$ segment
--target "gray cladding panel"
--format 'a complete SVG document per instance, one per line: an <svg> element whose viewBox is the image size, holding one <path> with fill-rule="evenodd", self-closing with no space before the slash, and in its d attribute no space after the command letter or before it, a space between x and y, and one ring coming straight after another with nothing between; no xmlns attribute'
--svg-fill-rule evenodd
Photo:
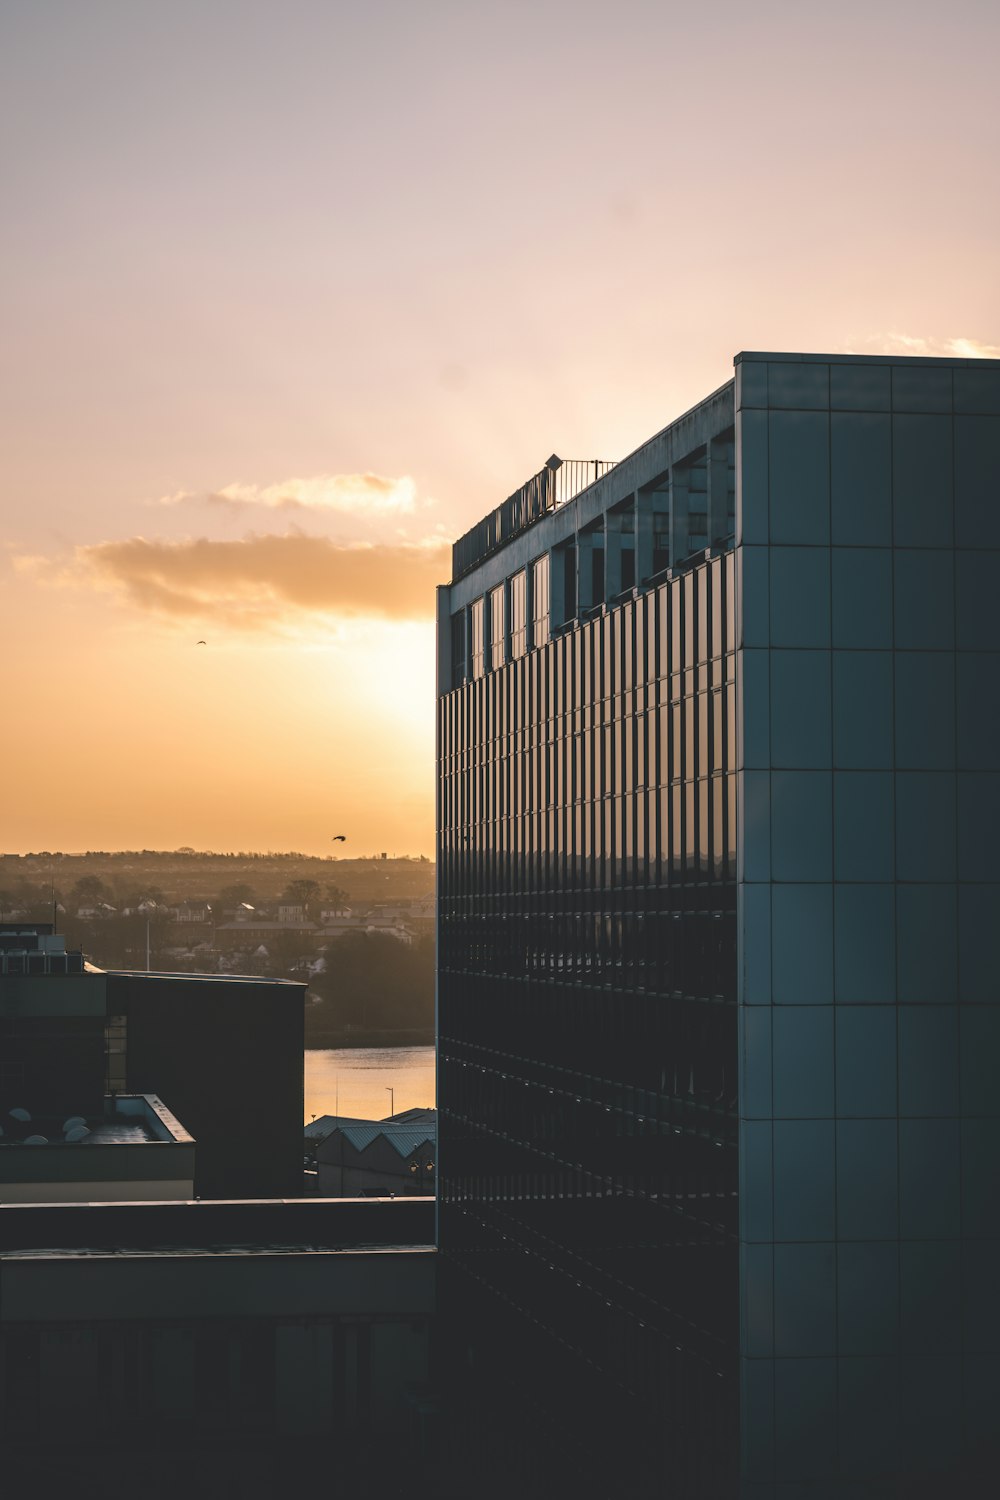
<svg viewBox="0 0 1000 1500"><path fill-rule="evenodd" d="M864 1481L924 1462L947 1469L981 1446L989 1423L976 1381L999 1397L1000 1302L988 1239L1000 1232L1000 980L994 951L1000 918L1000 424L1000 367L972 362L745 357L741 358L737 420L743 496L741 710L744 760L738 915L741 1022L741 1238L754 1255L746 1264L743 1411L765 1424L743 1434L743 1475L769 1495Z"/></svg>

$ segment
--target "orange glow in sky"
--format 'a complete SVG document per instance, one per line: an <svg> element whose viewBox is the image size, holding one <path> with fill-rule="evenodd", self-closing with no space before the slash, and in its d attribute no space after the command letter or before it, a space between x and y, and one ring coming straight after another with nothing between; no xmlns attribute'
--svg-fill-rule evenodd
<svg viewBox="0 0 1000 1500"><path fill-rule="evenodd" d="M449 0L338 5L325 0L176 0L170 6L54 0L4 8L0 29L3 200L0 496L2 500L3 850L200 846L330 852L330 833L344 828L353 852L433 853L433 583L448 580L449 543L537 469L547 456L618 458L728 378L738 349L1000 354L1000 122L995 85L1000 9L982 0L810 6L539 0L485 8Z"/></svg>

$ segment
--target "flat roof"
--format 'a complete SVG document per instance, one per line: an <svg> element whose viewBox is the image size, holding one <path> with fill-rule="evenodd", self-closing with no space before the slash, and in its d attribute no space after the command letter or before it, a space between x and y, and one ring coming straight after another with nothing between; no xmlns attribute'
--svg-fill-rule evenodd
<svg viewBox="0 0 1000 1500"><path fill-rule="evenodd" d="M317 1244L232 1243L215 1245L193 1244L189 1246L167 1245L160 1247L95 1247L0 1249L0 1260L115 1259L185 1258L231 1256L329 1256L348 1257L358 1255L424 1255L436 1252L436 1247L431 1243L417 1245L376 1243L334 1247Z"/></svg>
<svg viewBox="0 0 1000 1500"><path fill-rule="evenodd" d="M109 969L96 971L116 977L181 981L195 980L208 984L247 984L307 988L307 982L280 978L252 975L166 971L128 970ZM286 931L290 930L288 924L283 924Z"/></svg>
<svg viewBox="0 0 1000 1500"><path fill-rule="evenodd" d="M27 1121L14 1123L8 1116L0 1142L0 1149L34 1150L42 1146L52 1147L193 1144L194 1138L156 1094L121 1093L105 1096L105 1115L88 1118L73 1112L30 1117ZM83 1122L87 1133L77 1140L67 1138L64 1127L69 1119Z"/></svg>
<svg viewBox="0 0 1000 1500"><path fill-rule="evenodd" d="M950 356L924 356L900 354L809 353L770 351L742 351L734 356L734 364L738 364L744 360L763 360L771 362L837 364L861 364L876 365L893 364L963 368L982 368L1000 370L1000 360L980 357Z"/></svg>

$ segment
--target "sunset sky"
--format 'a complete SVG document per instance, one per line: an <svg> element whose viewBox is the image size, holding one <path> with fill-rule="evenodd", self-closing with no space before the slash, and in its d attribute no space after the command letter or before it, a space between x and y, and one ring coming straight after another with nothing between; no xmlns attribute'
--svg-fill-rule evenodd
<svg viewBox="0 0 1000 1500"><path fill-rule="evenodd" d="M616 459L728 378L738 349L1000 354L1000 9L993 0L716 4L412 0L6 0L0 13L0 450L4 796L0 851L179 846L331 852L330 834L347 832L346 853L433 853L433 583L449 578L449 543L556 453Z"/></svg>

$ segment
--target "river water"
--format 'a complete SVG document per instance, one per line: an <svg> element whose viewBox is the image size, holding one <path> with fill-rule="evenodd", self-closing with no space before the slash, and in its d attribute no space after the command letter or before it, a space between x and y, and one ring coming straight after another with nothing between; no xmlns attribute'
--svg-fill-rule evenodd
<svg viewBox="0 0 1000 1500"><path fill-rule="evenodd" d="M435 1107L435 1050L433 1046L383 1048L350 1048L311 1050L305 1051L305 1124L314 1116L337 1114L367 1119L384 1119L393 1110L397 1113L416 1107Z"/></svg>

